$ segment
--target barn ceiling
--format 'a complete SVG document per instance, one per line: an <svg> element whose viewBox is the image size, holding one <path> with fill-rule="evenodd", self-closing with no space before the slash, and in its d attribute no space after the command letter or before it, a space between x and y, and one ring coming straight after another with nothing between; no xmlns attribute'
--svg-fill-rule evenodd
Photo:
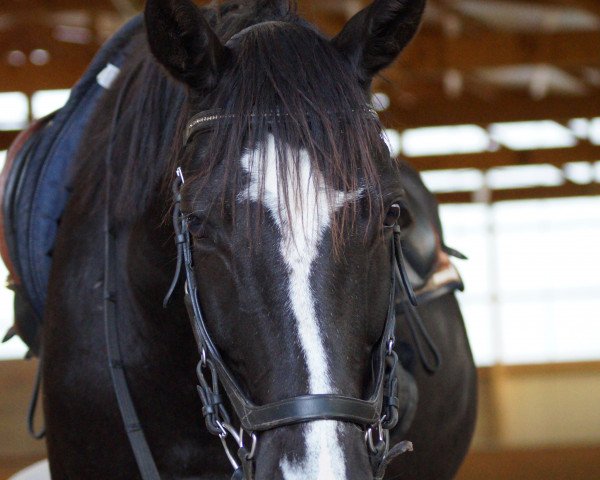
<svg viewBox="0 0 600 480"><path fill-rule="evenodd" d="M552 119L566 126L569 119L600 117L600 0L429 0L422 30L399 61L375 81L374 89L389 96L391 106L380 115L386 124L399 130L424 126L470 124L484 126L497 122ZM128 18L139 10L142 1L120 0L5 0L0 11L0 91L22 91L28 94L45 89L68 88L79 78L101 43ZM571 161L600 159L600 147L582 139L575 148L523 153L503 149L479 155L454 155L445 159L424 157L414 160L421 169L467 166L485 169L496 165L542 163L561 164ZM298 0L300 12L330 35L337 33L349 18L369 2L365 0ZM0 132L0 149L5 148L12 137L13 132Z"/></svg>

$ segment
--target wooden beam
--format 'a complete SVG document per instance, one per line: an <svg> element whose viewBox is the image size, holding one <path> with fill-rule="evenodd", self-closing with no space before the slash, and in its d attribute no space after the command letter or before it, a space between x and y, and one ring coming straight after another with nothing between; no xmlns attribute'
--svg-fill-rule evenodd
<svg viewBox="0 0 600 480"><path fill-rule="evenodd" d="M23 13L27 13L37 9L43 9L49 12L55 12L67 10L75 10L90 9L115 11L114 3L110 0L86 0L86 3L79 0L21 0L17 1L6 2L3 6L3 13L16 14Z"/></svg>
<svg viewBox="0 0 600 480"><path fill-rule="evenodd" d="M584 10L590 13L594 13L600 17L600 3L596 0L557 0L562 4L572 7L577 8Z"/></svg>
<svg viewBox="0 0 600 480"><path fill-rule="evenodd" d="M392 101L392 106L384 112L380 113L383 122L390 127L402 129L411 127L464 124L473 124L486 125L496 122L508 122L528 120L564 119L579 118L591 118L600 116L600 91L594 91L589 95L581 97L566 97L552 96L540 101L534 100L529 96L521 93L501 93L484 100L467 94L455 100L444 98L442 94L436 97L419 98L414 94L412 103L404 101L402 97L407 92L395 91L389 86L385 89Z"/></svg>
<svg viewBox="0 0 600 480"><path fill-rule="evenodd" d="M68 43L57 40L54 36L52 27L38 25L34 27L19 26L3 33L2 49L0 55L4 59L10 50L19 50L28 55L35 49L43 49L49 51L49 62L43 65L34 65L28 62L22 66L14 66L2 61L0 68L0 91L22 91L29 94L35 91L45 89L70 88L80 77L100 47L96 42L85 44Z"/></svg>
<svg viewBox="0 0 600 480"><path fill-rule="evenodd" d="M17 68L9 70L3 70L0 74L0 91L20 91L30 95L38 90L57 89L67 89L72 87L78 80L84 72L88 65L92 57L87 61L75 61L65 57L55 60L49 64L44 66L23 68Z"/></svg>
<svg viewBox="0 0 600 480"><path fill-rule="evenodd" d="M600 196L600 184L596 183L581 185L570 183L563 184L565 185L549 187L538 187L495 190L490 192L492 202L523 200L545 199L574 197L591 196ZM435 194L440 203L474 203L474 192L450 192Z"/></svg>
<svg viewBox="0 0 600 480"><path fill-rule="evenodd" d="M0 53L9 50L7 39L11 37L16 39L12 47L23 50L31 37L35 40L39 48L39 43L48 30L56 32L58 37L64 37L69 28L80 29L88 29L88 32L76 32L82 35L89 36L99 47L126 19L117 12L104 9L96 10L91 6L75 10L54 11L46 8L39 8L21 13L4 15L4 25L2 31L3 42ZM50 37L50 42L56 42L57 38Z"/></svg>
<svg viewBox="0 0 600 480"><path fill-rule="evenodd" d="M572 148L559 148L522 151L515 151L507 149L502 149L495 152L486 152L467 154L430 156L420 157L405 157L407 161L420 171L430 170L470 168L484 170L496 167L533 165L548 164L560 167L567 163L582 161L600 161L600 146L583 142Z"/></svg>
<svg viewBox="0 0 600 480"><path fill-rule="evenodd" d="M600 16L600 3L596 0L528 0L527 3L543 6L559 7L580 9L588 12L589 13L594 13ZM522 0L504 0L509 2L513 2L517 4L523 4Z"/></svg>
<svg viewBox="0 0 600 480"><path fill-rule="evenodd" d="M443 29L426 26L419 33L404 52L394 68L402 70L409 68L419 72L430 71L443 71L453 67L464 72L480 68L521 64L551 64L565 68L575 66L600 63L600 51L597 47L600 42L600 31L576 31L549 33L496 31L482 27L466 29L458 37L450 37L444 34ZM370 2L362 0L351 1L325 0L318 2L300 0L299 5L300 12L328 34L336 34L347 21L350 15ZM593 2L597 0L565 0L569 3L584 2Z"/></svg>
<svg viewBox="0 0 600 480"><path fill-rule="evenodd" d="M575 374L600 374L600 361L592 361L580 361L553 363L527 364L519 364L503 365L506 373L509 377L551 376L560 375L567 376ZM494 367L478 367L478 377L488 379L490 374L490 370Z"/></svg>
<svg viewBox="0 0 600 480"><path fill-rule="evenodd" d="M481 29L474 32L469 31L462 35L454 38L444 36L442 32L422 31L405 50L395 68L403 69L408 68L421 72L446 70L451 68L463 71L471 71L476 69L523 64L549 64L564 68L583 65L600 65L600 59L600 31L578 31L547 34L537 32L533 34L485 30ZM393 77L393 67L388 74Z"/></svg>
<svg viewBox="0 0 600 480"><path fill-rule="evenodd" d="M95 41L93 30L90 43L74 43L57 40L55 26L51 24L39 24L29 25L18 24L2 33L1 53L3 54L12 50L21 50L27 53L34 49L46 49L52 53L53 49L57 54L63 54L76 55L81 52L95 52L100 46L100 41Z"/></svg>
<svg viewBox="0 0 600 480"><path fill-rule="evenodd" d="M7 150L14 140L19 133L18 131L0 131L0 151Z"/></svg>

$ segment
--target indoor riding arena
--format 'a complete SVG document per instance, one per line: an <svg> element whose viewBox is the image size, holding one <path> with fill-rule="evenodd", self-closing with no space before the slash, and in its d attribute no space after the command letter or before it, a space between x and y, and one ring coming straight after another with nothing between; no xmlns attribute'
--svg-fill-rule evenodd
<svg viewBox="0 0 600 480"><path fill-rule="evenodd" d="M158 474L138 474L148 455L156 459L162 478L235 479L378 480L600 480L600 2L596 0L427 0L423 13L421 0L298 0L296 8L284 0L165 0L29 0L2 0L0 7L0 165L5 165L0 178L0 275L7 278L0 299L0 480L50 480L47 457L57 480L116 479L118 475L70 473L97 467L82 452L103 464L124 462L122 478L159 479ZM391 244L377 243L385 259L369 269L389 272L380 287L352 280L317 283L312 276L338 261L345 277L366 269L336 255L358 236L336 237L332 226L332 258L319 262L326 222L304 237L301 255L285 257L285 227L295 231L312 218L288 191L294 183L270 187L270 170L235 201L259 202L260 195L274 196L279 203L269 231L280 231L284 264L244 291L263 299L280 274L290 275L286 307L271 309L266 318L317 322L323 330L341 314L350 318L357 298L388 314L359 356L351 337L370 329L339 326L321 338L300 326L297 340L267 324L245 331L239 352L252 343L268 348L265 331L284 342L280 355L297 348L300 367L277 356L261 360L288 370L274 385L288 385L290 397L286 412L248 428L238 410L249 408L253 382L276 378L259 365L244 367L244 353L231 353L211 324L211 313L226 300L209 300L193 259L206 226L186 210L186 192L197 179L180 163L159 178L167 185L155 229L138 235L136 255L121 262L117 223L121 193L119 173L142 186L155 180L144 168L127 170L128 139L147 138L140 150L155 158L189 149L224 128L233 131L223 138L235 141L239 117L260 124L272 139L289 131L273 125L301 119L292 129L317 129L322 117L287 112L287 107L328 97L301 84L322 77L325 92L337 72L368 72L352 84L371 99L369 105L351 107L353 121L322 103L329 126L376 121L392 156L405 161L398 174L402 200L381 211ZM140 255L166 273L142 275L139 292L157 302L148 315L161 311L158 331L138 338L167 345L171 311L178 311L189 331L178 339L193 350L187 383L163 372L162 384L140 396L129 353L138 351L137 342L118 347L132 337L114 285ZM255 71L275 65L271 79L287 78L278 104L264 115L202 107L177 124L171 112L181 107L183 91L211 96L232 74L251 61L234 55L262 32L261 24L282 37L256 59ZM159 451L178 442L179 429L207 445L205 452L222 462L214 471L182 470L191 460L166 461ZM327 362L336 349L349 348L344 358L372 362L371 377L346 392L341 363L327 377ZM179 411L178 384L200 421L173 420L174 431L163 431L145 419L153 411L168 417ZM476 392L458 381L472 363L467 343L454 343L450 312L463 317L476 371ZM306 189L340 205L361 197L368 188L353 190L343 177L339 184ZM108 200L100 209L72 207L81 184L101 177L107 175L87 197ZM302 457L304 444L286 436L291 431L311 432L318 438L317 457ZM73 345L74 332L56 321L87 309L98 314L78 316L86 340ZM430 317L441 285L461 306ZM146 377L179 352L164 347L164 354L144 355ZM235 258L280 258L258 241ZM67 161L89 159L104 151L97 170L81 168L73 175ZM135 36L145 70L130 66L128 36ZM300 22L286 38L285 23L297 14L320 29L322 38ZM323 64L314 76L310 59L333 52L344 60ZM144 76L158 87L143 100L133 96ZM365 407L367 398L374 398L374 423L352 410ZM261 459L276 447L282 456L270 471ZM456 413L468 395L476 423ZM98 239L97 256L76 257L93 238ZM329 315L318 301L326 289L337 311ZM335 177L326 167L308 176L320 182ZM262 404L283 402L265 386ZM438 201L443 237L432 199L410 166ZM149 121L149 117L173 118L171 129ZM100 107L85 115L83 104L93 97ZM248 76L230 85L253 91ZM191 49L214 48L213 53L186 57ZM215 291L227 296L235 284L224 282ZM124 442L101 456L115 435ZM297 37L309 44L315 49L290 47ZM95 415L105 403L113 406L110 416ZM310 390L293 390L304 374ZM77 375L88 359L100 365ZM356 149L372 140L361 134L355 140ZM256 181L251 160L243 176ZM240 27L225 36L223 21ZM319 367L330 383L313 380ZM61 382L80 385L67 395ZM358 130L342 127L341 141ZM359 456L375 473L362 473ZM206 70L192 77L190 63ZM98 231L83 231L97 217ZM422 447L428 457L412 464ZM267 309L244 306L247 315ZM356 449L346 448L356 432ZM159 290L146 286L159 277ZM353 48L353 37L368 39ZM337 454L348 455L337 468ZM86 437L72 436L80 426ZM139 405L157 394L157 402ZM458 438L466 445L453 451Z"/></svg>

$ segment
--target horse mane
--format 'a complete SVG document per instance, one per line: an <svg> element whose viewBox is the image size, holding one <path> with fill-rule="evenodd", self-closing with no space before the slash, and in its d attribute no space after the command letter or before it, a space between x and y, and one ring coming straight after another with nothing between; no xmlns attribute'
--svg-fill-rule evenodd
<svg viewBox="0 0 600 480"><path fill-rule="evenodd" d="M299 155L292 153L304 148L309 154L312 170L318 172L327 184L347 192L362 190L370 214L380 212L379 182L374 159L389 158L389 153L381 137L381 125L369 108L367 94L361 87L349 62L314 28L296 15L294 7L282 12L268 8L258 9L253 2L229 1L221 5L205 7L205 15L223 42L237 42L238 56L234 66L223 77L217 94L209 105L205 98L197 98L169 76L149 52L143 31L132 41L132 55L113 90L109 92L91 123L95 126L93 134L82 150L89 159L83 162L79 176L89 188L81 205L90 210L103 196L101 189L106 146L111 148L114 185L112 191L113 214L119 222L142 215L152 200L172 179L178 163L185 157L184 168L207 184L214 181L218 170L222 182L221 195L215 202L225 209L236 204L234 196L243 185L244 177L239 161L244 152L259 145L270 135L274 137L279 158L293 157L292 165L299 163ZM216 108L233 121L217 122L203 149L203 160L199 162L182 151L184 126L192 114ZM354 219L357 206L355 201L349 209L344 208L339 222L334 222L335 231L341 232L348 219ZM287 185L286 177L300 171L290 167L277 169L283 185ZM303 193L284 191L284 201L288 203L290 195ZM240 36L235 34L254 25ZM171 203L165 203L165 214Z"/></svg>
<svg viewBox="0 0 600 480"><path fill-rule="evenodd" d="M84 140L81 145L75 174L80 195L74 207L77 213L87 215L103 208L106 188L106 157L110 154L111 174L111 203L112 213L117 223L125 223L143 214L157 194L162 190L165 172L169 171L175 145L180 144L180 118L187 114L187 93L184 86L172 80L153 58L148 48L144 29L134 36L128 46L129 54L116 82L104 95L89 122Z"/></svg>

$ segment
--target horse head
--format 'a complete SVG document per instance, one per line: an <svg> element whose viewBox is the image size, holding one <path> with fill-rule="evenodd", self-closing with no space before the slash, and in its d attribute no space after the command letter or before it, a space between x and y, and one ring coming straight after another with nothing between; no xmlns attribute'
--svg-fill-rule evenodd
<svg viewBox="0 0 600 480"><path fill-rule="evenodd" d="M189 0L149 0L145 11L151 52L175 79L188 86L188 110L196 119L188 124L185 148L176 148L185 183L181 187L181 216L189 241L197 299L216 351L245 398L260 406L308 395L367 399L378 386L378 356L388 319L394 273L393 228L409 218L403 215L404 196L396 168L383 139L381 126L370 108L368 90L373 76L392 62L416 33L425 0L377 0L352 18L337 37L328 40L296 16L287 1L226 2L219 12L198 8ZM262 429L253 461L256 478L339 480L376 477L365 440L367 425L336 419L321 418Z"/></svg>

